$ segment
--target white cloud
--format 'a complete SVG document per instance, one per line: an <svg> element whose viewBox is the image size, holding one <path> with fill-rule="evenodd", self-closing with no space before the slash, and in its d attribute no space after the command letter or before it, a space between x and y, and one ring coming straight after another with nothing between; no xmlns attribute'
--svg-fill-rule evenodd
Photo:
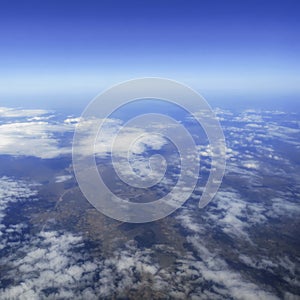
<svg viewBox="0 0 300 300"><path fill-rule="evenodd" d="M141 154L148 148L155 150L159 150L162 146L166 144L166 140L162 137L155 135L151 136L147 130L143 128L133 127L123 127L122 121L117 119L107 119L103 120L95 119L91 119L87 120L81 120L81 121L77 128L81 138L78 145L79 153L86 156L90 152L86 145L94 145L95 154L101 157L107 156L113 149L113 153L117 156L127 157L129 153ZM97 124L103 122L100 133ZM116 136L118 140L115 140Z"/></svg>
<svg viewBox="0 0 300 300"><path fill-rule="evenodd" d="M63 121L65 122L63 123L70 124L78 124L80 122L81 118L79 117L69 117Z"/></svg>
<svg viewBox="0 0 300 300"><path fill-rule="evenodd" d="M236 189L222 189L212 204L200 212L192 205L188 205L175 217L185 230L185 240L193 251L181 252L169 245L155 245L156 249L176 257L170 266L161 266L153 249L139 249L133 239L117 249L108 257L92 257L80 236L69 232L53 231L43 231L35 235L27 236L25 242L13 244L16 250L1 260L8 267L3 279L13 279L12 283L0 290L0 299L19 298L27 299L58 298L90 299L128 297L130 292L143 295L151 292L152 299L158 295L162 298L171 297L175 299L278 299L272 286L262 285L253 278L246 276L242 269L237 271L225 260L221 249L212 247L210 233L216 229L236 240L245 241L253 244L250 229L267 222L269 217L298 216L299 212L296 203L284 200L285 196L269 199L268 203L261 203L245 199ZM34 153L28 147L33 145L38 148L37 140L42 147L34 155L45 157L42 151L50 157L55 157L64 151L69 152L68 148L60 148L55 132L63 133L73 129L79 119L70 117L62 124L49 123L33 117L30 122L13 122L0 129L0 133L4 139L4 149L9 153ZM296 263L287 255L280 257L250 256L236 250L239 261L249 267L272 272L282 269L286 274L283 279L291 286L296 287L300 284L296 279ZM0 181L0 217L4 217L10 202L25 200L37 194L28 184L3 177ZM258 169L258 159L251 151L236 149L233 141L227 154L230 159L242 160L242 162L233 161L228 168L250 180L257 180L252 169ZM253 128L264 129L260 127L261 118L259 113L247 112L238 121L253 124L247 127L248 133L238 129L233 130L232 139L240 146L238 137L246 147L257 135L245 137ZM110 151L109 142L121 123L117 120L108 120L107 128L97 146L98 155L104 156ZM7 236L18 233L22 234L25 224L12 224L7 226L1 225L1 231ZM127 154L127 140L136 134L145 133L129 127L124 133L124 147L119 148L120 155ZM271 147L254 143L259 153L270 153L275 152ZM144 172L147 167L138 160L134 166ZM151 139L146 142L159 150L163 142L157 144ZM198 147L204 157L209 155L209 148ZM67 180L69 175L56 176L57 183ZM142 143L135 148L138 153L145 150L146 145ZM285 292L286 299L293 299L294 294ZM5 238L2 246L13 245ZM233 118L230 114L221 114L225 118ZM175 194L174 201L179 200L181 195ZM15 142L17 150L9 150ZM268 136L259 136L259 142ZM10 143L10 147L5 145L5 141ZM242 165L249 170L242 169Z"/></svg>
<svg viewBox="0 0 300 300"><path fill-rule="evenodd" d="M245 161L243 164L243 166L249 169L252 169L259 170L260 164L256 161Z"/></svg>
<svg viewBox="0 0 300 300"><path fill-rule="evenodd" d="M26 201L32 197L36 196L37 192L33 189L32 190L33 185L28 185L28 183L21 181L16 181L7 177L0 177L0 236L2 240L0 247L0 250L4 248L7 241L5 235L7 233L19 231L22 227L21 225L9 226L8 228L2 223L4 218L6 215L6 211L10 203Z"/></svg>
<svg viewBox="0 0 300 300"><path fill-rule="evenodd" d="M4 124L0 125L0 154L6 154L20 156L34 156L42 158L53 158L65 154L71 154L71 147L61 147L59 144L59 139L54 135L59 134L72 130L72 128L58 124L54 124L43 121L31 121L29 122L17 122Z"/></svg>
<svg viewBox="0 0 300 300"><path fill-rule="evenodd" d="M56 177L55 182L57 183L61 183L69 180L74 177L71 175L60 175Z"/></svg>
<svg viewBox="0 0 300 300"><path fill-rule="evenodd" d="M43 115L49 114L50 112L50 111L39 109L30 109L14 108L0 107L0 117L8 118L12 118L31 117L37 117Z"/></svg>
<svg viewBox="0 0 300 300"><path fill-rule="evenodd" d="M299 203L293 202L285 198L273 198L271 201L272 208L267 212L267 215L271 217L278 217L285 216L289 217L293 216L298 215L300 214L300 208Z"/></svg>
<svg viewBox="0 0 300 300"><path fill-rule="evenodd" d="M249 281L239 273L231 269L223 259L215 252L205 246L205 241L197 235L188 237L188 241L192 244L194 248L202 259L197 261L195 260L193 264L190 262L186 261L186 263L193 266L206 281L213 283L211 290L225 298L233 297L235 299L262 299L260 300L269 299L280 299L270 292Z"/></svg>
<svg viewBox="0 0 300 300"><path fill-rule="evenodd" d="M169 266L162 267L158 262L152 249L144 249L138 248L136 242L132 240L114 250L109 257L92 257L80 236L68 232L52 231L43 231L38 234L27 237L26 241L16 245L12 254L4 257L7 272L3 275L3 279L15 279L8 286L0 290L0 299L18 298L27 299L56 298L95 299L101 298L127 297L131 293L138 293L147 295L146 291L151 291L151 297L159 296L166 297L170 295L175 299L189 298L194 299L226 299L230 297L237 299L279 299L273 294L272 287L266 288L246 278L243 273L232 269L220 255L220 249L215 249L209 246L209 240L205 238L212 222L224 229L228 229L228 233L240 238L245 236L244 232L248 225L239 223L237 218L244 215L245 204L236 191L223 191L216 209L223 211L220 215L212 208L202 220L208 223L199 222L195 210L191 207L182 210L177 219L188 230L186 241L190 244L194 252L181 253L171 245L155 245L156 249L174 255L177 259ZM277 263L262 257L260 265L252 258L240 255L240 260L250 266L256 265L267 270L272 270L280 265L290 272L291 276L295 273L295 266L287 256ZM36 195L24 184L23 188L20 183L5 178L2 185L6 190L6 197L17 198L23 195ZM265 221L257 219L260 212L260 206L250 205L249 209L256 212L249 216L250 225ZM20 226L10 227L11 233L22 229ZM237 233L233 227L240 227ZM290 274L285 280L290 280Z"/></svg>

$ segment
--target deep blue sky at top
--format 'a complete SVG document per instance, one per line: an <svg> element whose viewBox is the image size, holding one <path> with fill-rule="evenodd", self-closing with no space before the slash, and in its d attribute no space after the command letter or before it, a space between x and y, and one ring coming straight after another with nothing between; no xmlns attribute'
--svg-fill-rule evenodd
<svg viewBox="0 0 300 300"><path fill-rule="evenodd" d="M300 1L257 1L253 0L187 1L168 0L136 1L74 1L30 1L0 0L0 101L27 104L30 98L31 103L55 101L88 100L103 89L120 81L143 76L160 76L179 80L207 95L219 94L248 96L252 95L271 98L277 95L297 97L300 93L299 71L300 67Z"/></svg>

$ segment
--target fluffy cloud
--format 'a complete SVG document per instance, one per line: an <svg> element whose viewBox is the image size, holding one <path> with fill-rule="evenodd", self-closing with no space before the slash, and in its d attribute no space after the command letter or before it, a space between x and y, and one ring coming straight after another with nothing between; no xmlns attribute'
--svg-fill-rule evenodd
<svg viewBox="0 0 300 300"><path fill-rule="evenodd" d="M20 118L29 117L34 118L32 117L37 117L51 113L50 111L39 109L28 109L14 108L0 107L0 117L9 118Z"/></svg>
<svg viewBox="0 0 300 300"><path fill-rule="evenodd" d="M0 125L0 153L3 154L27 156L34 156L42 158L53 158L65 154L70 154L72 148L68 147L60 147L59 140L55 135L63 133L71 129L64 126L39 121L37 122L32 121L30 122L21 122L4 124Z"/></svg>
<svg viewBox="0 0 300 300"><path fill-rule="evenodd" d="M226 299L231 297L235 299L278 299L272 286L265 286L246 276L242 269L238 271L230 266L222 255L222 249L214 248L211 244L209 234L215 227L237 239L248 239L248 228L267 221L265 215L267 209L258 203L248 203L236 190L220 190L216 204L210 205L199 220L199 211L195 209L192 203L188 205L177 214L177 219L186 231L185 238L190 250L184 253L180 252L171 245L155 245L156 249L172 254L176 258L170 266L161 266L153 253L154 249L139 248L134 240L130 240L122 247L116 248L109 257L92 256L82 237L66 231L51 230L47 228L36 234L28 235L21 241L13 244L7 239L3 239L3 247L11 247L12 251L0 259L1 265L5 265L6 272L2 272L2 280L7 283L0 291L0 299L20 298L24 299L61 298L90 299L138 296L144 298L162 298L171 297L175 299ZM238 258L240 262L251 268L264 270L275 274L283 269L286 275L285 281L293 287L300 283L295 282L296 272L296 264L286 255L275 260L264 256L259 257L246 255L240 252ZM10 203L16 201L24 201L37 196L34 186L21 181L17 181L4 177L1 181L1 205L4 218ZM13 224L3 226L3 231L6 237L23 234L24 224ZM281 200L274 199L273 203L275 213ZM286 206L288 210L294 208ZM293 293L287 295L292 298Z"/></svg>
<svg viewBox="0 0 300 300"><path fill-rule="evenodd" d="M300 213L296 201L298 194L287 191L268 190L262 187L262 194L269 196L263 202L244 195L242 188L227 185L221 189L213 202L200 212L195 203L199 195L195 193L189 203L174 216L181 227L186 248L183 252L173 248L172 244L155 244L155 249L139 248L135 240L130 240L121 247L114 249L110 256L93 256L81 236L70 232L54 230L49 228L33 234L24 234L27 224L1 224L3 254L9 252L0 259L3 270L1 274L2 286L0 293L0 299L20 298L24 299L63 298L85 299L112 298L129 298L134 296L138 298L207 299L276 299L284 297L288 299L296 299L300 284L297 262L287 253L267 257L266 252L258 250L253 237L253 229L283 217L298 218ZM243 181L246 189L262 183L258 169L274 176L279 173L278 168L267 161L268 156L277 157L286 166L292 167L276 151L275 145L265 143L270 137L284 139L288 135L291 141L296 142L297 132L279 128L281 136L269 134L279 129L262 123L268 115L259 112L249 111L234 119L231 113L221 113L221 122L227 122L232 119L239 124L244 124L244 128L226 124L226 131L230 136L227 156L229 161L227 175L239 175L233 178ZM53 133L71 132L80 119L68 117L63 124L36 119L1 124L0 133L8 141L11 136L11 145L18 141L17 149L21 153L33 153L26 143L37 146L36 138L42 146L43 152L48 153L48 158L67 153L69 148L60 148L58 136ZM0 181L0 222L9 212L10 204L20 201L28 201L37 196L33 185L4 177ZM98 155L104 158L110 150L108 143L117 131L121 123L117 120L108 120L106 131L97 147ZM213 233L217 233L228 240L250 246L253 252L232 246L230 255L222 247L222 240L212 238ZM280 277L285 287L276 287L271 284L263 284L254 276L259 272ZM138 155L145 150L147 143L154 149L160 149L165 141L148 141L136 145L135 151ZM163 267L157 258L155 250L163 252L174 258L172 264ZM126 140L136 134L144 134L130 127L124 134L124 148L119 148L121 156L127 149ZM138 159L134 165L139 172L146 171L147 166ZM203 158L209 157L210 151L209 147L198 147ZM62 182L70 177L64 175L56 176L56 182ZM45 157L41 150L32 155ZM174 197L174 201L179 200L181 196L178 192ZM31 113L31 118L37 118L41 115ZM281 178L287 178L288 174L281 172ZM7 152L15 151L4 145ZM232 262L238 263L240 267L236 268ZM22 237L22 243L15 236Z"/></svg>
<svg viewBox="0 0 300 300"><path fill-rule="evenodd" d="M6 177L1 177L0 180L0 236L2 240L0 247L0 250L4 248L8 241L8 236L13 232L17 232L21 233L23 225L21 224L12 225L7 227L3 224L3 220L6 215L6 211L11 203L27 201L33 197L37 195L37 192L31 187L34 186L22 181L16 181L10 178Z"/></svg>
<svg viewBox="0 0 300 300"><path fill-rule="evenodd" d="M69 180L74 177L71 175L60 175L56 177L55 182L57 183L61 183Z"/></svg>
<svg viewBox="0 0 300 300"><path fill-rule="evenodd" d="M62 233L50 231L40 233L37 237L30 240L30 245L23 246L19 251L27 254L10 261L13 270L6 275L6 279L14 276L15 284L1 290L0 295L2 299L20 298L24 299L56 298L81 298L90 299L120 297L126 297L132 291L145 297L149 288L151 297L171 295L173 299L192 298L201 298L205 299L234 297L234 299L278 299L275 296L243 278L239 273L232 271L224 261L206 248L200 239L195 236L191 236L187 239L193 246L201 260L194 257L191 253L177 260L174 265L175 269L169 268L161 268L152 260L150 250L137 248L134 242L127 243L123 249L116 250L111 257L106 259L98 259L86 258L83 262L82 257L84 249L81 238L68 233ZM203 289L209 282L211 286L209 290Z"/></svg>
<svg viewBox="0 0 300 300"><path fill-rule="evenodd" d="M50 111L42 110L31 110L4 108L0 108L0 117L2 117L0 124L0 154L28 156L35 156L45 159L54 158L61 155L70 155L72 150L71 147L71 136L66 134L74 132L75 126L81 121L80 126L82 130L82 142L80 151L83 155L89 153L87 143L94 145L94 138L99 130L96 125L99 120L81 120L81 118L69 117L62 121L56 120ZM147 132L142 128L127 127L119 137L118 147L114 149L117 155L127 156L129 146L128 142L139 136L143 138L132 145L131 151L137 153L142 153L148 147L155 149L160 149L166 142L163 138L153 137L146 135ZM107 156L111 151L111 147L115 137L122 127L122 121L114 119L106 119L104 123L104 129L96 141L95 148L95 152L98 156L103 157Z"/></svg>

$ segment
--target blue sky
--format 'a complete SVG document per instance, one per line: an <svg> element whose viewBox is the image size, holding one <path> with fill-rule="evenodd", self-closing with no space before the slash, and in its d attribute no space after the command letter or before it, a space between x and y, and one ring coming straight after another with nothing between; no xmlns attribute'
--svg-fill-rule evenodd
<svg viewBox="0 0 300 300"><path fill-rule="evenodd" d="M55 108L59 103L86 103L96 94L105 88L120 81L143 76L157 76L171 78L181 81L196 89L209 98L220 97L260 98L288 97L296 99L300 92L300 62L299 58L300 48L299 34L300 30L300 1L294 1L170 1L25 1L1 0L0 5L0 79L1 85L0 102L29 106L38 104Z"/></svg>

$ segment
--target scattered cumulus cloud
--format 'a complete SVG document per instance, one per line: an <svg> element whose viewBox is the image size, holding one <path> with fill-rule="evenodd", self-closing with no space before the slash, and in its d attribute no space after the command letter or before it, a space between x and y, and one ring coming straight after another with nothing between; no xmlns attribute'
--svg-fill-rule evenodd
<svg viewBox="0 0 300 300"><path fill-rule="evenodd" d="M61 183L69 180L73 178L73 176L71 175L60 175L56 177L55 180L56 183Z"/></svg>

